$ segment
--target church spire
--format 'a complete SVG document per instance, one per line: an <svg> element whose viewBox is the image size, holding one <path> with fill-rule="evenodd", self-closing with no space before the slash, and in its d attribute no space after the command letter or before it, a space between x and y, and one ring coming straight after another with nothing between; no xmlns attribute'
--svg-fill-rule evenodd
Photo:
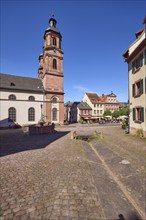
<svg viewBox="0 0 146 220"><path fill-rule="evenodd" d="M47 34L51 32L55 33L61 36L59 37L62 38L62 37L59 30L58 30L56 26L57 22L58 21L54 18L54 14L53 12L52 16L49 21L49 27L45 30L44 37L45 40L46 35Z"/></svg>

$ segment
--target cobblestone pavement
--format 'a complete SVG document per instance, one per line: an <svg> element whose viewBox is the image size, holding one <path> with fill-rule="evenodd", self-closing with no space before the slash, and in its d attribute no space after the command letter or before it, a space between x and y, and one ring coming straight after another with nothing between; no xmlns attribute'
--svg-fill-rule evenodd
<svg viewBox="0 0 146 220"><path fill-rule="evenodd" d="M144 154L146 149L144 141L129 135L125 135L122 129L118 127L106 127L98 126L97 128L76 126L78 127L65 127L57 128L58 132L49 136L47 135L29 135L19 130L13 130L8 132L4 131L0 131L2 147L1 148L1 164L0 168L1 176L1 184L0 188L1 196L0 220L11 219L25 219L71 220L90 220L111 219L116 220L121 212L126 217L129 211L137 210L143 216L144 211L145 175L144 170L145 158ZM90 143L76 140L71 140L69 131L74 131L90 134L95 130L104 132L104 140L94 140Z"/></svg>

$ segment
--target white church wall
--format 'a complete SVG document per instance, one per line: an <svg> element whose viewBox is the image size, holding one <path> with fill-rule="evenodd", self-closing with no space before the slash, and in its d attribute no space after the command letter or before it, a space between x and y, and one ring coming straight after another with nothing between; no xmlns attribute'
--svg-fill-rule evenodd
<svg viewBox="0 0 146 220"><path fill-rule="evenodd" d="M37 124L41 117L41 105L43 105L43 94L24 93L22 92L12 92L2 91L4 92L0 92L0 104L1 108L0 113L0 127L6 127L13 123L11 122L9 122L8 119L8 111L10 107L14 107L16 110L16 123L21 124L19 125L30 124ZM35 121L28 121L28 109L31 108L32 106L35 110ZM14 94L16 96L16 100L9 100L9 96L10 94ZM28 98L30 96L34 96L35 100L36 101L29 101Z"/></svg>

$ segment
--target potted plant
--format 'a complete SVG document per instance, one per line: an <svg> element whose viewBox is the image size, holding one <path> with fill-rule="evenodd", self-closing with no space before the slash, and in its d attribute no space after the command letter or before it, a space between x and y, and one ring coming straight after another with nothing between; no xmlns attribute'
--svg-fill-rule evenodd
<svg viewBox="0 0 146 220"><path fill-rule="evenodd" d="M126 128L128 125L128 120L126 119L125 118L122 122L122 128L125 129L126 129Z"/></svg>

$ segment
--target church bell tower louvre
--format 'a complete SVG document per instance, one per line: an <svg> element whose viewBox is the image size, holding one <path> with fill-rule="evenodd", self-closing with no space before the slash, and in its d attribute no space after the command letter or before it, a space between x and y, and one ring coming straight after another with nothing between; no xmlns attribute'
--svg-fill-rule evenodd
<svg viewBox="0 0 146 220"><path fill-rule="evenodd" d="M64 120L64 87L63 83L64 79L63 72L63 52L61 46L62 37L59 31L56 26L57 22L53 14L49 21L49 27L45 30L44 35L44 45L42 54L40 54L39 59L39 63L38 76L42 81L44 89L44 98L43 115L45 116L44 120L47 122L58 124L63 124Z"/></svg>

